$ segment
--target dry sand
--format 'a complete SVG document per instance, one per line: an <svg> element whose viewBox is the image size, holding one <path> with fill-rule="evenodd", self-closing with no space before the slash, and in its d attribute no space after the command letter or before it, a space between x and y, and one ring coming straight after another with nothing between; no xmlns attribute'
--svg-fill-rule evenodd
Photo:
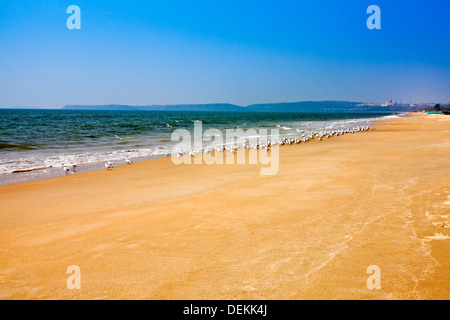
<svg viewBox="0 0 450 320"><path fill-rule="evenodd" d="M413 115L407 118L387 120L377 130L280 148L280 172L273 176L260 176L260 167L253 165L175 165L168 159L157 159L117 168L0 187L0 299L112 299L116 298L175 299L450 299L450 115ZM81 270L81 290L69 290L66 286L68 265L78 265ZM381 269L381 289L368 290L366 268L375 264Z"/></svg>

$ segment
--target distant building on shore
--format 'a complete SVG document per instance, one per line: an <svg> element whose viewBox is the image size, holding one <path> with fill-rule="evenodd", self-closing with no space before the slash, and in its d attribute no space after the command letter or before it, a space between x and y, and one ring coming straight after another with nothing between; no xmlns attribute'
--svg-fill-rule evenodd
<svg viewBox="0 0 450 320"><path fill-rule="evenodd" d="M383 102L385 103L381 104L382 107L392 106L395 104L391 101L393 100L391 99L387 102Z"/></svg>

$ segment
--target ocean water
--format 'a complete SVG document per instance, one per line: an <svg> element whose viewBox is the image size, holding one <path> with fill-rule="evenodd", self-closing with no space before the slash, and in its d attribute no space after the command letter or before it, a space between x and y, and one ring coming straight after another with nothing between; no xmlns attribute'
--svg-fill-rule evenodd
<svg viewBox="0 0 450 320"><path fill-rule="evenodd" d="M193 132L194 121L202 121L203 131L213 127L222 130L225 137L225 130L239 127L244 129L253 128L280 129L280 136L297 137L302 132L349 128L361 125L367 125L370 120L398 116L378 113L287 113L243 112L196 112L144 111L83 111L61 110L26 110L0 109L0 184L15 182L57 175L64 175L62 164L78 164L86 170L94 169L108 160L112 160L121 165L125 158L136 159L146 159L164 156L165 153L170 152L175 142L171 142L171 135L174 130L182 128Z"/></svg>

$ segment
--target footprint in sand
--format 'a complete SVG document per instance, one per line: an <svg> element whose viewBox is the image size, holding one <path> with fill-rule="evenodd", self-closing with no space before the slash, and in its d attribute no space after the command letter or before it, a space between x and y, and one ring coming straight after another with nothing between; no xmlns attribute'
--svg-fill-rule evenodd
<svg viewBox="0 0 450 320"><path fill-rule="evenodd" d="M427 210L425 214L425 215L427 219L431 222L432 225L439 227L448 227L449 222L448 219L448 215L431 215Z"/></svg>

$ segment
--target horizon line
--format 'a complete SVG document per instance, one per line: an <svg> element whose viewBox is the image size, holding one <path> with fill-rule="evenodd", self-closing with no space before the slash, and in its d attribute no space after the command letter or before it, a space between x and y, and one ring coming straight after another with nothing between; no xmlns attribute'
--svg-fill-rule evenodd
<svg viewBox="0 0 450 320"><path fill-rule="evenodd" d="M301 100L297 101L273 102L256 103L247 105L240 105L227 102L196 103L165 104L120 104L116 103L98 104L67 104L63 106L53 107L31 106L12 106L0 107L0 109L37 109L47 110L51 109L64 110L65 107L70 106L118 106L141 107L168 106L189 106L212 105L228 105L237 107L246 108L250 106L258 105L279 104L287 104L309 102L342 102L355 103L365 105L381 106L383 103L368 102L345 100ZM446 104L450 104L450 102L399 102L397 101L392 104L403 105L419 105Z"/></svg>

